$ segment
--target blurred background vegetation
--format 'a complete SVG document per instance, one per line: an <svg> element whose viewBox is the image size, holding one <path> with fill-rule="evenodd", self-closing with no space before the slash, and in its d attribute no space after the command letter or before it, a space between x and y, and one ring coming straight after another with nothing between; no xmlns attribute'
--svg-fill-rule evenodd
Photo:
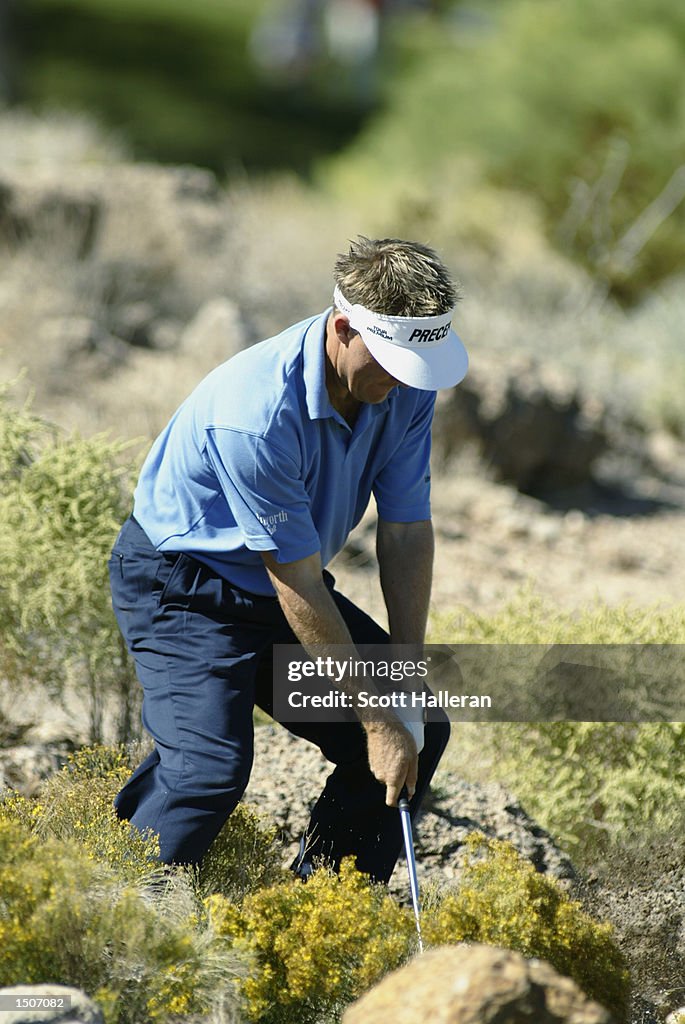
<svg viewBox="0 0 685 1024"><path fill-rule="evenodd" d="M6 93L12 100L39 110L57 107L89 112L124 136L136 158L207 166L222 176L291 170L326 189L371 199L413 181L437 188L454 174L454 165L469 161L485 183L521 193L537 206L548 238L590 270L612 295L630 305L685 264L685 8L676 0L505 0L384 0L145 0L26 0L13 6L5 43Z"/></svg>

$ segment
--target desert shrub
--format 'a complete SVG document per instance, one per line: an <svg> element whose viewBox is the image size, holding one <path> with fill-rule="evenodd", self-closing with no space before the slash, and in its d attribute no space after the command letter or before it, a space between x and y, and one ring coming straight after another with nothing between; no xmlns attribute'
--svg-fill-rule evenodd
<svg viewBox="0 0 685 1024"><path fill-rule="evenodd" d="M239 907L216 895L206 900L212 927L238 949L255 957L256 971L240 982L247 1018L267 1024L284 1024L296 1019L303 1024L338 1020L344 1006L409 957L415 951L415 933L412 912L403 907L353 868L351 859L343 862L339 876L321 868L304 886L296 880L264 889L246 898ZM473 837L459 888L434 894L423 912L423 940L430 946L477 940L545 959L622 1017L628 996L628 977L623 958L614 942L610 926L593 921L554 881L540 874L509 845Z"/></svg>
<svg viewBox="0 0 685 1024"><path fill-rule="evenodd" d="M103 435L87 438L65 436L26 409L15 411L9 405L5 392L0 392L0 546L3 571L0 583L0 636L3 653L0 667L10 684L21 685L28 679L46 686L54 694L62 694L68 681L88 700L92 740L98 740L102 733L103 704L110 695L118 704L118 738L125 739L132 732L138 691L135 676L112 612L107 577L107 558L117 532L130 510L129 476L133 469L129 443L109 440Z"/></svg>
<svg viewBox="0 0 685 1024"><path fill-rule="evenodd" d="M295 879L249 894L239 908L218 895L209 897L207 903L212 927L237 949L256 957L257 970L241 982L246 1018L266 1024L288 1024L295 1019L301 1024L337 1019L344 1006L404 960L411 950L414 927L412 916L366 877L355 870L351 860L344 860L339 876L321 868L305 885Z"/></svg>
<svg viewBox="0 0 685 1024"><path fill-rule="evenodd" d="M489 748L500 779L515 793L529 812L581 861L591 858L609 843L618 843L627 833L647 835L657 832L682 828L685 823L685 722L632 722L531 721L480 724L475 742ZM593 645L611 661L614 656L607 645L623 645L616 650L616 656L630 652L630 645L667 644L679 645L685 636L685 607L640 609L628 605L614 608L601 604L575 613L565 612L545 604L530 591L519 596L494 615L484 616L466 612L435 619L431 638L440 642L501 645L538 645L571 644Z"/></svg>
<svg viewBox="0 0 685 1024"><path fill-rule="evenodd" d="M132 771L130 760L123 747L88 747L70 755L64 768L43 782L34 798L27 798L12 792L6 793L0 807L0 819L19 822L38 838L77 842L91 860L106 865L123 878L135 883L158 871L159 843L156 834L143 835L116 816L112 800Z"/></svg>
<svg viewBox="0 0 685 1024"><path fill-rule="evenodd" d="M516 950L528 957L539 957L549 962L562 974L573 978L586 993L606 1006L620 1019L625 1019L629 996L629 977L625 961L614 940L611 926L594 920L582 910L580 904L571 900L554 880L537 872L530 862L521 858L510 844L489 840L477 834L469 838L469 852L460 884L456 890L442 894L424 915L422 929L425 941L433 945L465 941L486 943Z"/></svg>
<svg viewBox="0 0 685 1024"><path fill-rule="evenodd" d="M278 831L276 827L265 822L259 814L249 805L239 804L231 814L203 860L198 877L200 890L206 894L221 894L236 903L260 889L274 884L285 876L282 866L282 848L278 840Z"/></svg>
<svg viewBox="0 0 685 1024"><path fill-rule="evenodd" d="M79 986L101 1004L107 1024L142 1024L217 1012L216 1021L234 1021L235 978L243 968L238 957L217 941L205 927L190 888L178 878L165 900L145 898L142 887L123 882L112 870L93 860L77 842L33 836L21 823L0 816L0 939L4 953L0 961L0 986L51 982Z"/></svg>
<svg viewBox="0 0 685 1024"><path fill-rule="evenodd" d="M159 839L155 833L142 834L116 815L113 805L114 796L129 777L139 757L137 752L120 745L84 748L69 756L64 768L43 782L35 796L27 798L11 791L6 793L0 805L0 819L18 822L38 837L78 842L91 859L112 869L123 879L139 883L150 874L150 885L159 880ZM265 823L253 808L240 803L231 815L214 842L199 871L189 870L183 874L198 894L221 893L234 901L280 878L282 853L276 828Z"/></svg>
<svg viewBox="0 0 685 1024"><path fill-rule="evenodd" d="M685 821L685 723L546 722L533 724L515 723L497 727L492 739L500 760L502 775L530 813L581 863L593 858L608 844L620 843L625 835L646 836L682 831Z"/></svg>
<svg viewBox="0 0 685 1024"><path fill-rule="evenodd" d="M465 608L431 616L430 642L437 643L550 644L676 644L685 642L685 605L641 607L629 603L613 607L599 600L590 606L573 611L562 609L547 602L532 588L524 588L495 613L483 614Z"/></svg>

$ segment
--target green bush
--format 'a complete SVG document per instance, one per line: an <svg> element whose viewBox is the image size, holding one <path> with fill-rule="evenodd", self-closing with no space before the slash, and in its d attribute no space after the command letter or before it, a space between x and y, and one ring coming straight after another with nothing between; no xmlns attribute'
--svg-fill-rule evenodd
<svg viewBox="0 0 685 1024"><path fill-rule="evenodd" d="M548 961L562 974L574 979L586 994L604 1005L621 1020L625 1018L629 997L629 977L625 960L614 940L611 926L594 920L582 911L579 903L571 900L554 880L537 872L531 863L521 858L510 844L488 840L477 834L469 838L469 853L459 888L438 898L424 916L422 928L425 940L432 945L464 941L486 943L516 950L528 957L537 957Z"/></svg>
<svg viewBox="0 0 685 1024"><path fill-rule="evenodd" d="M685 825L685 723L641 723L550 722L499 726L491 738L501 765L502 776L534 818L546 828L581 862L591 859L609 843L621 843L624 837L649 836L682 831Z"/></svg>
<svg viewBox="0 0 685 1024"><path fill-rule="evenodd" d="M630 603L614 606L598 601L588 607L572 611L563 609L545 600L530 586L520 591L498 611L486 614L478 613L464 607L455 612L445 612L431 615L430 643L554 644L677 644L685 642L685 605L640 607Z"/></svg>
<svg viewBox="0 0 685 1024"><path fill-rule="evenodd" d="M529 721L480 724L475 742L489 749L500 780L515 794L531 815L580 860L592 859L607 843L619 843L624 836L681 830L685 825L685 722L633 722ZM576 613L564 612L546 604L530 591L516 598L495 615L485 616L464 611L454 616L445 615L434 619L431 639L436 642L502 645L546 645L559 644L603 645L682 644L685 638L685 606L641 608L626 605L614 608L603 604ZM620 653L629 655L631 647L623 647Z"/></svg>
<svg viewBox="0 0 685 1024"><path fill-rule="evenodd" d="M75 685L88 702L92 740L101 739L104 701L112 696L118 704L117 738L127 739L133 731L137 713L138 686L112 611L107 576L107 559L116 534L131 508L129 481L133 468L129 442L112 441L101 435L86 439L62 434L26 409L16 411L9 406L6 388L0 391L0 552L3 570L0 582L0 669L10 684L23 685L29 680L46 686L54 694L63 694L67 681Z"/></svg>

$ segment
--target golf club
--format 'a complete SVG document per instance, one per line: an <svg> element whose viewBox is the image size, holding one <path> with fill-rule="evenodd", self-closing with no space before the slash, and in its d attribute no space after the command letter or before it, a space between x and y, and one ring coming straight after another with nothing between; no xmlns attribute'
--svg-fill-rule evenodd
<svg viewBox="0 0 685 1024"><path fill-rule="evenodd" d="M409 807L407 786L403 786L398 804L400 813L404 840L412 903L416 924L418 939L419 952L423 953L424 949L422 939L420 921L420 913L419 892L411 820Z"/></svg>

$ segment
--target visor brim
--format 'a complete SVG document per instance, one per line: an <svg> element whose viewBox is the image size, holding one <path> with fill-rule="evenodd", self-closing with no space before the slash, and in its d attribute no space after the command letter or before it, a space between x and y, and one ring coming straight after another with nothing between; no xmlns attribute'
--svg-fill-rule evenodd
<svg viewBox="0 0 685 1024"><path fill-rule="evenodd" d="M381 366L401 383L418 389L434 391L453 387L463 380L468 370L468 354L461 340L452 329L442 344L420 351L386 342L362 328L360 335L370 353Z"/></svg>

